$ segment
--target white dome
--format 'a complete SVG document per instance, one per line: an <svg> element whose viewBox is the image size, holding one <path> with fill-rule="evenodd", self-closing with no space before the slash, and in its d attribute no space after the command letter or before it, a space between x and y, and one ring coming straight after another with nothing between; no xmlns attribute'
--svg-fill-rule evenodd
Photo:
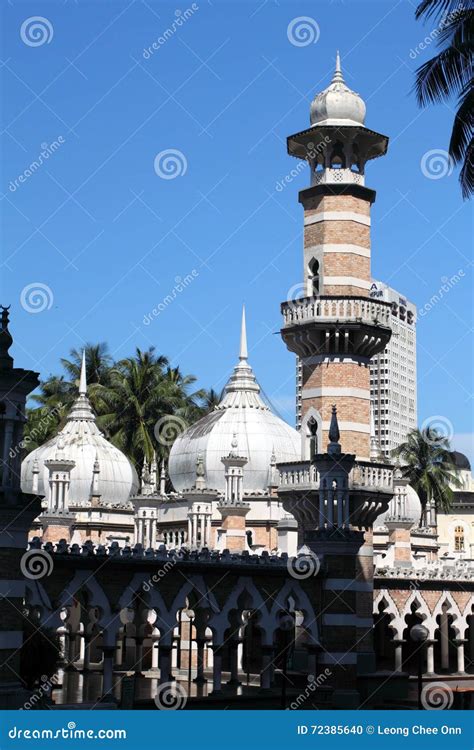
<svg viewBox="0 0 474 750"><path fill-rule="evenodd" d="M176 491L180 492L193 488L196 480L196 465L198 457L202 458L207 488L223 492L225 488L224 466L221 459L229 454L234 436L237 443L237 452L248 459L243 475L243 493L260 493L268 490L272 455L277 462L301 460L300 434L272 412L261 398L259 385L247 360L245 321L243 316L240 359L225 389L224 397L215 410L182 433L174 442L169 456L169 475Z"/></svg>
<svg viewBox="0 0 474 750"><path fill-rule="evenodd" d="M337 55L336 70L331 84L313 99L310 109L310 117L311 125L364 125L366 110L365 104L361 97L347 86L343 78L340 66L339 52Z"/></svg>
<svg viewBox="0 0 474 750"><path fill-rule="evenodd" d="M104 438L96 424L95 417L86 394L85 370L83 365L79 394L68 416L66 424L60 432L46 443L30 453L22 463L21 476L22 491L33 494L33 478L35 470L39 470L37 494L49 497L49 471L44 462L56 458L59 454L68 461L74 461L75 465L71 470L68 503L72 505L89 500L91 496L94 465L98 461L98 493L101 498L101 502L125 505L131 495L135 494L138 488L138 477L132 464L124 454Z"/></svg>
<svg viewBox="0 0 474 750"><path fill-rule="evenodd" d="M405 490L406 498L404 518L413 520L414 524L417 525L420 519L421 509L421 504L417 493L410 485L406 485ZM390 502L388 510L379 516L377 518L374 524L375 529L384 525L386 520L390 517L396 516L396 494Z"/></svg>

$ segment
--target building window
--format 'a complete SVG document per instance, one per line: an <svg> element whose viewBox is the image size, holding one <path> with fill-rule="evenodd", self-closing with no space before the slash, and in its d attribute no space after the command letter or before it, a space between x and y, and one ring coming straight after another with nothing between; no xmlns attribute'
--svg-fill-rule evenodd
<svg viewBox="0 0 474 750"><path fill-rule="evenodd" d="M464 551L464 530L462 526L459 525L455 527L454 534L454 547L455 551Z"/></svg>

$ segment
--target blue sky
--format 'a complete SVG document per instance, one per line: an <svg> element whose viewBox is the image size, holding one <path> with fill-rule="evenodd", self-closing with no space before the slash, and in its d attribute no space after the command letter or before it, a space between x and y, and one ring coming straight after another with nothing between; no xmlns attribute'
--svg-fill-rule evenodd
<svg viewBox="0 0 474 750"><path fill-rule="evenodd" d="M346 82L367 100L366 125L391 137L387 156L368 165L366 183L378 192L372 215L372 276L385 280L422 308L440 289L444 279L460 273L460 280L418 321L419 422L438 414L452 423L458 447L468 452L472 421L472 287L471 254L472 206L461 199L456 170L441 177L428 152L447 149L454 105L418 110L412 90L415 68L435 52L434 42L418 48L436 24L415 22L412 2L207 2L172 4L165 2L13 2L3 5L2 30L2 301L11 303L17 365L38 370L43 377L59 370L59 358L86 341L108 341L116 358L153 344L205 387L222 388L236 359L241 304L247 306L250 359L264 390L282 416L294 420L294 360L279 338L279 304L300 281L302 261L302 213L296 194L309 183L305 169L282 190L276 186L298 163L286 155L285 136L308 126L310 100L329 83L339 47ZM314 42L296 45L289 40L288 25L306 16ZM170 165L155 157L168 149L178 150L177 176L168 180L156 173ZM24 173L47 144L49 156L30 176ZM41 16L39 37L27 19ZM152 314L170 293L176 299Z"/></svg>

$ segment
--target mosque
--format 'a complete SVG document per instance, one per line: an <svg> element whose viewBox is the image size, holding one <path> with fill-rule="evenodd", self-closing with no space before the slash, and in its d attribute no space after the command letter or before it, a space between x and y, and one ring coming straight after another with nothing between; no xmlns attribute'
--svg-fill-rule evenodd
<svg viewBox="0 0 474 750"><path fill-rule="evenodd" d="M303 277L305 297L282 302L282 340L302 365L301 427L297 432L276 415L264 399L248 357L245 311L242 316L238 359L216 409L179 434L171 447L168 466L146 465L139 479L129 459L101 434L88 398L84 360L76 399L60 432L25 458L20 467L17 446L21 441L24 402L38 382L36 373L15 368L8 350L12 342L7 309L3 308L0 338L0 380L2 467L0 487L0 549L7 571L1 610L10 611L8 633L0 633L0 706L12 708L17 689L18 655L23 641L19 602L60 635L62 703L87 702L87 695L67 692L67 678L92 673L101 678L90 700L119 700L123 678L134 673L159 689L188 677L188 699L212 700L218 709L221 694L245 697L241 682L257 686L262 697L272 692L291 671L293 687L312 676L327 675L318 685L318 701L332 707L365 707L391 694L402 695L416 666L416 649L409 636L411 625L422 622L426 629L425 679L441 674L446 682L472 674L474 655L474 485L467 457L452 453L461 482L450 513L442 513L431 504L420 527L420 501L399 468L380 456L371 434L370 361L391 339L391 303L370 298L371 209L376 193L365 185L366 165L387 152L388 138L365 126L365 102L345 84L338 55L333 81L310 104L310 127L288 137L288 154L308 162L312 184L298 194L304 213ZM42 577L25 570L24 558L36 555L49 570ZM281 651L291 650L291 659L281 664Z"/></svg>

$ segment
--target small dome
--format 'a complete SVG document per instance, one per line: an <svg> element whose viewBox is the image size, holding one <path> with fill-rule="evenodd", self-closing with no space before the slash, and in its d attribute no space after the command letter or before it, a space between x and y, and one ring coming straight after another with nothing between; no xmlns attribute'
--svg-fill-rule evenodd
<svg viewBox="0 0 474 750"><path fill-rule="evenodd" d="M69 500L70 505L87 501L91 498L94 465L97 460L99 470L98 479L98 491L102 502L126 506L130 496L136 493L138 488L138 478L133 466L126 456L103 436L96 424L96 419L87 396L87 388L85 378L85 364L83 359L79 394L67 418L66 424L60 432L46 443L30 453L22 462L21 475L21 485L24 492L33 493L34 474L38 473L38 495L49 496L49 471L45 462L56 457L59 451L64 458L75 463L70 475Z"/></svg>
<svg viewBox="0 0 474 750"><path fill-rule="evenodd" d="M452 459L455 466L458 470L467 471L471 471L471 465L469 459L462 453L458 451L452 451L451 454Z"/></svg>
<svg viewBox="0 0 474 750"><path fill-rule="evenodd" d="M361 97L347 86L342 76L339 53L337 53L336 68L331 84L313 99L310 109L310 119L311 125L364 125L366 110L365 104Z"/></svg>
<svg viewBox="0 0 474 750"><path fill-rule="evenodd" d="M405 489L406 493L406 511L403 515L409 519L413 519L413 520L417 526L420 519L421 509L421 504L417 492L408 484ZM376 521L374 523L374 529L384 525L386 519L394 515L396 498L394 497L390 503L387 511L377 517Z"/></svg>
<svg viewBox="0 0 474 750"><path fill-rule="evenodd" d="M301 454L300 434L272 412L260 397L260 389L252 369L248 363L245 326L245 316L242 323L240 358L226 386L223 398L216 408L180 435L173 444L169 459L169 474L175 490L179 492L190 489L195 485L197 459L201 456L204 466L206 487L223 492L225 488L224 466L221 459L228 454L233 442L237 442L237 452L248 459L244 469L243 488L245 493L259 493L267 491L270 483L272 463L300 460Z"/></svg>

